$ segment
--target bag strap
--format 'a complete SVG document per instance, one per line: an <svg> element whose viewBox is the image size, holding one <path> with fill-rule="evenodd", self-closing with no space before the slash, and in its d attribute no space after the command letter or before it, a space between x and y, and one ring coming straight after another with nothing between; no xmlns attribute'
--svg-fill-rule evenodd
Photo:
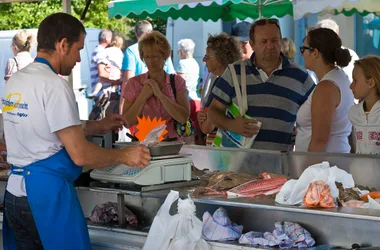
<svg viewBox="0 0 380 250"><path fill-rule="evenodd" d="M16 68L18 72L19 69L18 63L15 57L13 58L16 64Z"/></svg>
<svg viewBox="0 0 380 250"><path fill-rule="evenodd" d="M234 86L237 100L241 115L244 115L248 109L247 98L246 79L246 72L244 62L245 61L241 61L240 67L241 65L241 90L238 81L236 72L233 64L229 64L229 66ZM241 91L242 88L242 93Z"/></svg>
<svg viewBox="0 0 380 250"><path fill-rule="evenodd" d="M170 74L170 82L173 92L173 93L176 100L176 94L175 79L175 74Z"/></svg>
<svg viewBox="0 0 380 250"><path fill-rule="evenodd" d="M242 97L242 105L245 105L241 108L244 110L244 115L248 110L247 93L246 75L246 71L245 62L243 61L242 60L240 65L241 67L241 79Z"/></svg>

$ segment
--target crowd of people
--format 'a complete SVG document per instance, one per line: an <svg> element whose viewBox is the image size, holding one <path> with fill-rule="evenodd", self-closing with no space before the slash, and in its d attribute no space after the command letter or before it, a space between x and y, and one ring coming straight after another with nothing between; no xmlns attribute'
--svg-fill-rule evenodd
<svg viewBox="0 0 380 250"><path fill-rule="evenodd" d="M111 80L99 68L100 64L111 65L99 59L98 55L104 41L112 41L112 32L104 29L99 37L99 45L93 58L94 64L98 64L98 74L97 89L107 89L107 86L118 87L121 94L119 110L112 109L113 114L118 112L124 116L132 133L138 117L143 116L162 118L167 121L169 136L181 141L211 146L229 146L229 140L256 138L249 144L237 144L238 146L259 149L288 151L292 150L308 152L341 152L376 153L380 152L380 140L376 126L367 124L377 116L369 112L375 104L379 93L376 87L376 67L380 67L376 56L359 59L355 52L343 46L339 34L339 26L331 19L322 20L314 27L310 28L299 50L305 62L305 69L294 62L297 51L295 43L290 38L282 38L278 19L261 19L251 23L245 21L234 24L230 34L224 33L209 35L204 58L205 68L201 70L194 57L195 43L190 39L183 39L178 42L177 49L180 59L175 71L170 56L171 48L166 38L158 32L153 31L152 26L148 21L139 21L135 27L135 32L138 42L128 47L122 60L120 80L115 79ZM189 135L181 133L176 125L188 126L190 120L197 129L193 140L187 140ZM237 115L233 117L233 108L239 107ZM364 91L363 82L368 83L368 91ZM371 65L371 76L368 72L367 66ZM367 100L367 92L371 95L371 100ZM362 115L360 119L354 116Z"/></svg>
<svg viewBox="0 0 380 250"><path fill-rule="evenodd" d="M225 33L208 36L204 60L206 68L202 86L198 88L200 69L193 57L195 45L189 38L178 41L178 52L181 59L176 71L171 60L171 48L165 36L154 30L148 21L139 21L134 29L138 41L122 53L123 39L104 28L99 35L99 44L92 55L91 76L93 89L89 97L95 99L97 103L108 103L109 113L94 114L94 121L80 121L74 91L62 76L70 75L76 63L80 62L80 52L84 46L86 30L79 20L69 14L57 13L46 17L40 24L37 37L37 58L30 57L30 46L33 38L23 31L16 34L12 41L13 58L9 59L6 68L6 83L2 95L2 107L6 145L8 154L7 161L11 167L4 200L3 241L4 249L92 249L87 224L72 182L82 173L82 167L93 169L123 164L142 168L148 165L151 158L148 149L142 145L115 149L106 149L89 142L85 136L119 130L123 127L132 130L139 116L162 118L167 121L169 137L182 141L193 135L193 124L196 130L195 137L208 139L207 145L226 146L285 151L290 150L316 152L350 152L376 154L380 152L380 56L367 56L359 59L353 51L343 47L337 25L331 20L322 21L308 32L300 48L306 69L293 62L295 50L292 41L283 39L278 19L258 19L254 23L240 22L234 26L230 35ZM354 140L348 140L351 134Z"/></svg>

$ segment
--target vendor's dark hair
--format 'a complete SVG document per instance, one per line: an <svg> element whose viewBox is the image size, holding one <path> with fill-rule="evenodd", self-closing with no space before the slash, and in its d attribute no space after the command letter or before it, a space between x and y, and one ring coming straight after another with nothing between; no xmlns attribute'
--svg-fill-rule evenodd
<svg viewBox="0 0 380 250"><path fill-rule="evenodd" d="M335 64L335 63L339 66L344 67L348 65L351 61L351 57L350 53L348 49L342 48L342 42L340 38L333 30L326 28L317 28L309 31L307 38L310 47L317 49L321 53L324 60L327 64Z"/></svg>
<svg viewBox="0 0 380 250"><path fill-rule="evenodd" d="M86 33L85 29L82 23L76 18L68 14L64 13L55 13L45 18L40 24L38 30L37 36L37 40L38 44L37 51L43 50L47 52L51 52L55 51L55 44L65 38L67 39L69 46L76 42L80 41L80 35L83 34L85 35Z"/></svg>

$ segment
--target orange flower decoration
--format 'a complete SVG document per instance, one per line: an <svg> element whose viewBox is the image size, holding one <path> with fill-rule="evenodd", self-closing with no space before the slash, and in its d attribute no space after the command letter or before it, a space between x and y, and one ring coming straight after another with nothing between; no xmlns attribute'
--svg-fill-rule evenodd
<svg viewBox="0 0 380 250"><path fill-rule="evenodd" d="M137 124L136 128L138 131L135 135L139 140L140 142L144 140L151 130L156 127L163 124L166 124L166 120L161 120L161 118L157 120L155 117L152 121L150 117L147 117L147 118L143 116L142 118L137 117L138 124ZM169 132L165 129L162 133L158 140L158 142L161 142L164 138L164 136Z"/></svg>

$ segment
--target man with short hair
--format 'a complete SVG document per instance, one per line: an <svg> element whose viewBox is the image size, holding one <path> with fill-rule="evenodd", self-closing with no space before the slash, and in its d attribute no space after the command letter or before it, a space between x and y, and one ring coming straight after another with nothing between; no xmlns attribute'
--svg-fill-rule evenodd
<svg viewBox="0 0 380 250"><path fill-rule="evenodd" d="M250 59L234 62L234 66L240 86L241 86L241 62L246 70L246 76L248 109L246 114L257 120L247 119L237 116L235 120L225 115L228 107L233 103L237 105L237 99L230 69L228 68L220 78L213 89L212 96L213 100L209 110L209 115L218 129L228 130L247 137L257 136L251 148L260 149L285 151L290 149L293 126L296 120L296 114L301 105L305 102L315 86L314 82L308 75L306 70L291 62L281 53L281 31L277 19L260 19L251 25L250 30L250 44L254 52ZM257 121L262 122L261 129L257 125Z"/></svg>
<svg viewBox="0 0 380 250"><path fill-rule="evenodd" d="M133 77L147 72L147 68L145 64L141 59L139 53L138 42L128 47L124 55L122 66L123 78L122 89L129 79ZM137 40L138 40L145 35L153 31L152 25L148 20L143 20L138 22L135 26L135 33ZM169 74L175 74L175 70L170 56L166 61L164 66L164 70ZM120 105L119 109L122 113L124 103L124 99L122 96L120 99Z"/></svg>
<svg viewBox="0 0 380 250"><path fill-rule="evenodd" d="M99 39L99 45L96 47L91 56L90 72L91 86L91 92L93 91L95 86L99 81L98 66L98 62L101 58L100 55L104 52L105 48L109 46L111 43L112 37L113 35L111 30L107 28L103 28L99 34L98 41Z"/></svg>
<svg viewBox="0 0 380 250"><path fill-rule="evenodd" d="M86 250L91 249L91 245L86 221L73 184L82 171L82 166L91 169L113 166L120 164L142 167L146 166L150 159L149 149L141 146L121 149L104 149L86 140L85 135L104 133L119 128L126 123L124 118L116 114L99 121L80 122L74 93L68 82L58 75L70 75L75 64L80 61L80 52L83 48L86 33L83 24L77 19L65 13L56 13L45 18L40 24L37 37L38 45L35 61L13 75L3 90L2 107L4 126L8 155L7 160L11 166L11 174L8 181L4 200L3 243L4 249L29 249Z"/></svg>
<svg viewBox="0 0 380 250"><path fill-rule="evenodd" d="M318 28L327 28L333 30L335 33L339 35L339 25L332 19L325 19L318 22L315 27ZM347 48L349 51L351 56L351 60L349 64L346 67L342 68L348 77L350 81L351 83L352 81L352 72L354 68L354 62L359 59L358 54L357 56L356 52L349 48ZM342 46L345 48L347 47Z"/></svg>
<svg viewBox="0 0 380 250"><path fill-rule="evenodd" d="M253 52L251 45L249 43L249 37L250 23L245 21L243 21L236 24L232 27L231 35L237 38L239 41L241 45L242 55L242 59L244 60L248 60L251 56Z"/></svg>

